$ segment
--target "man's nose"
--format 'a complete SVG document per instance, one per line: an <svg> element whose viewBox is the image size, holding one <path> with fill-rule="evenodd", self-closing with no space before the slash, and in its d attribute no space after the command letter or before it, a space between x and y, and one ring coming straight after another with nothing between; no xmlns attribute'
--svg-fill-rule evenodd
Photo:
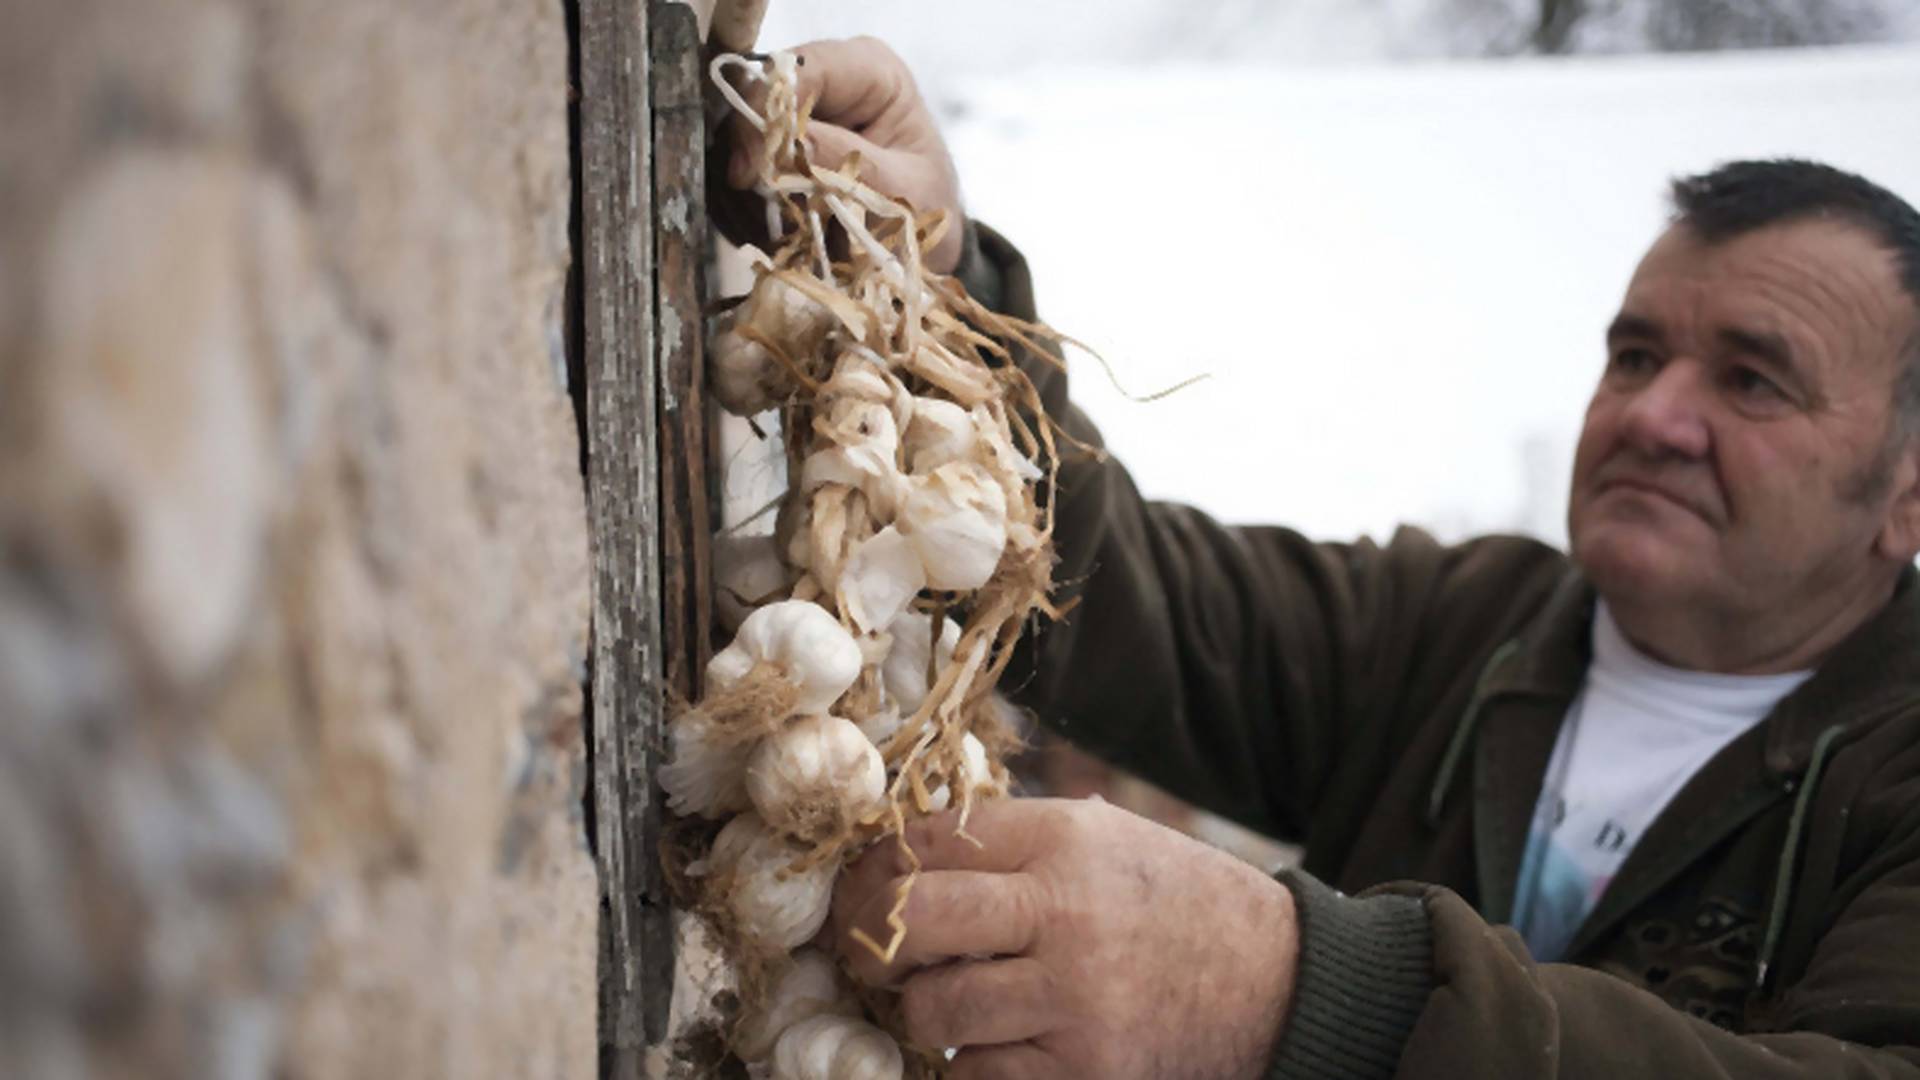
<svg viewBox="0 0 1920 1080"><path fill-rule="evenodd" d="M1677 456L1690 459L1705 456L1710 444L1710 433L1705 414L1707 386L1703 365L1689 360L1676 359L1666 363L1652 379L1637 389L1627 403L1622 418L1622 435L1634 448L1650 458Z"/></svg>

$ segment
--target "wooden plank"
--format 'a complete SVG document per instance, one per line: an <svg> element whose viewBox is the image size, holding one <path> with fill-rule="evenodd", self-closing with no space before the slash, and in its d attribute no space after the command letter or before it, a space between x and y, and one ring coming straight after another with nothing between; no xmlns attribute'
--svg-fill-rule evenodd
<svg viewBox="0 0 1920 1080"><path fill-rule="evenodd" d="M683 700L696 700L710 648L712 523L709 498L702 319L706 240L703 78L697 17L689 6L669 0L650 0L655 203L656 319L660 377L659 418L662 539L663 634L667 687Z"/></svg>
<svg viewBox="0 0 1920 1080"><path fill-rule="evenodd" d="M657 849L661 809L652 781L664 710L658 550L660 542L653 264L651 124L645 0L579 0L582 321L587 407L587 497L593 556L592 752L597 855L603 896L603 958L600 1028L602 1075L622 1079L641 1076L646 1047L665 1037L665 1008L651 998L673 978L672 929Z"/></svg>

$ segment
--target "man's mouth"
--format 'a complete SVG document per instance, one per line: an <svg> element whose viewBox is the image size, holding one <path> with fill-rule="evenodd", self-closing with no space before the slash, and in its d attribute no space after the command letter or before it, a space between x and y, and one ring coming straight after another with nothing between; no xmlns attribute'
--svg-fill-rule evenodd
<svg viewBox="0 0 1920 1080"><path fill-rule="evenodd" d="M1617 477L1603 480L1598 488L1598 493L1603 494L1616 489L1622 489L1648 495L1674 505L1710 523L1715 519L1701 502L1654 482L1634 477Z"/></svg>

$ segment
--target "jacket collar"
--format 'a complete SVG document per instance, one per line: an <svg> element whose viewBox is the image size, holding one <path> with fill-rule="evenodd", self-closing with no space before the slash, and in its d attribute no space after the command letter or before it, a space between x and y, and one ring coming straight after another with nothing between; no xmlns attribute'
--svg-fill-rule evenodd
<svg viewBox="0 0 1920 1080"><path fill-rule="evenodd" d="M1768 768L1777 774L1796 774L1809 764L1815 743L1825 729L1836 724L1845 725L1844 739L1856 734L1858 729L1911 706L1920 696L1920 666L1913 661L1920 653L1920 587L1916 587L1916 571L1909 566L1899 578L1892 599L1821 662L1813 677L1784 699L1768 719L1765 752Z"/></svg>
<svg viewBox="0 0 1920 1080"><path fill-rule="evenodd" d="M1791 775L1807 767L1815 741L1825 729L1837 723L1850 728L1882 718L1920 699L1920 665L1912 661L1920 652L1920 585L1911 566L1901 574L1892 599L1821 662L1814 675L1779 703L1766 722L1765 757L1768 770L1777 775ZM1597 596L1590 582L1576 569L1569 569L1537 616L1519 637L1513 654L1486 676L1485 697L1520 695L1571 700L1580 688L1591 660L1591 632Z"/></svg>

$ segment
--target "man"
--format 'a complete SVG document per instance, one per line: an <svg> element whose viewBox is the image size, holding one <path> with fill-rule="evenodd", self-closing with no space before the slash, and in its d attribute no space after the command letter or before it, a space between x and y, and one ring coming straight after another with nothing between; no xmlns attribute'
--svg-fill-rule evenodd
<svg viewBox="0 0 1920 1080"><path fill-rule="evenodd" d="M903 868L892 845L880 845L843 878L830 932L859 977L901 988L908 1030L923 1045L953 1047L959 1077L1552 1076L1920 1077L1920 597L1911 568L1920 534L1920 215L1866 180L1805 162L1739 163L1675 185L1676 218L1638 267L1614 323L1576 457L1570 504L1571 555L1510 536L1445 547L1410 529L1385 544L1318 545L1280 528L1226 528L1182 506L1144 503L1117 462L1066 460L1057 493L1059 574L1081 606L1032 642L1023 700L1068 736L1208 807L1308 847L1304 869L1273 881L1210 849L1103 804L1020 799L975 811L972 846L936 817L909 831L927 867L913 893L902 955L886 966L846 937L856 925L877 931ZM816 161L861 152L869 181L925 209L962 212L949 156L903 65L876 41L803 48ZM1032 287L1018 253L988 230L971 226L932 254L988 303L1031 317ZM1065 378L1032 364L1049 411L1085 441L1099 436L1067 400Z"/></svg>

